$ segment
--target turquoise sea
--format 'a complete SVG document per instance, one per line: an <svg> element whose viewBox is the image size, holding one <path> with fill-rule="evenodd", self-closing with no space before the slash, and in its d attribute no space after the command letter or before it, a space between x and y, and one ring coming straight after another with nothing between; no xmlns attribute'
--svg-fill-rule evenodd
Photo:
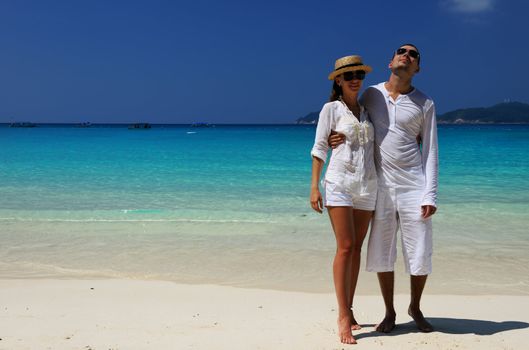
<svg viewBox="0 0 529 350"><path fill-rule="evenodd" d="M315 130L314 126L219 126L208 128L154 125L151 130L128 130L126 126L96 126L82 128L60 125L50 125L33 128L11 128L0 125L0 278L116 278L161 279L184 283L201 283L320 292L333 290L331 273L334 239L327 216L312 212L308 203L311 163L310 154ZM440 208L434 219L434 272L427 287L430 293L470 294L529 294L529 126L517 125L440 126ZM377 293L375 277L363 272L358 292ZM396 290L406 291L407 284L403 275ZM402 261L399 255L397 271L402 271Z"/></svg>

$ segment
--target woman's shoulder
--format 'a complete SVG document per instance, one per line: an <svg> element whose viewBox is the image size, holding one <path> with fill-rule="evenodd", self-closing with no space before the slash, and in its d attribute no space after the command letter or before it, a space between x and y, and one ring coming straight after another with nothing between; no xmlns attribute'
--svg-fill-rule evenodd
<svg viewBox="0 0 529 350"><path fill-rule="evenodd" d="M322 108L321 111L323 113L332 113L338 109L341 105L341 102L337 100L338 101L333 101L325 103Z"/></svg>
<svg viewBox="0 0 529 350"><path fill-rule="evenodd" d="M333 126L336 122L336 120L339 115L340 114L338 109L339 107L339 101L332 101L324 104L319 114L319 121L325 120L327 123L331 123Z"/></svg>

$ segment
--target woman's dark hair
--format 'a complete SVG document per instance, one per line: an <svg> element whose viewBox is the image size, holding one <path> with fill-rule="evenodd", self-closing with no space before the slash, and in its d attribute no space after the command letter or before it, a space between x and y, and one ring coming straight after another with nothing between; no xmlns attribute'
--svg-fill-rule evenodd
<svg viewBox="0 0 529 350"><path fill-rule="evenodd" d="M333 80L333 84L330 97L328 102L332 102L337 100L341 97L342 93L342 88L334 81Z"/></svg>

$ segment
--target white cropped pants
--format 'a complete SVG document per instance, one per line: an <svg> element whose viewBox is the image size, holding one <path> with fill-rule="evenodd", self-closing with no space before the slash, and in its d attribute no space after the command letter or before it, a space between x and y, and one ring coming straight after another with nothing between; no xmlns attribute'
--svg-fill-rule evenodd
<svg viewBox="0 0 529 350"><path fill-rule="evenodd" d="M378 192L375 212L368 244L367 261L367 270L373 272L386 272L393 271L397 253L397 231L401 231L402 248L406 272L412 275L429 275L432 270L432 227L431 218L423 219L421 211L421 203L423 196L423 190L411 189L400 189L379 187Z"/></svg>

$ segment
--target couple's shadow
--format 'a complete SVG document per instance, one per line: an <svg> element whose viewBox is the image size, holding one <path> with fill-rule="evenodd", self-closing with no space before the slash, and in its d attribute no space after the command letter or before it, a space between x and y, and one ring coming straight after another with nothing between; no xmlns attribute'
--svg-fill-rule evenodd
<svg viewBox="0 0 529 350"><path fill-rule="evenodd" d="M462 334L491 335L506 331L529 328L529 323L518 321L508 321L498 322L482 320L447 318L442 318L428 317L427 320L432 324L435 329L434 332L450 334ZM396 328L390 333L386 334L375 331L365 333L355 334L355 338L358 339L373 337L378 337L382 335L393 336L412 333L421 333L416 327L415 322L411 321L403 324L397 324ZM365 324L361 327L374 327L374 324Z"/></svg>

